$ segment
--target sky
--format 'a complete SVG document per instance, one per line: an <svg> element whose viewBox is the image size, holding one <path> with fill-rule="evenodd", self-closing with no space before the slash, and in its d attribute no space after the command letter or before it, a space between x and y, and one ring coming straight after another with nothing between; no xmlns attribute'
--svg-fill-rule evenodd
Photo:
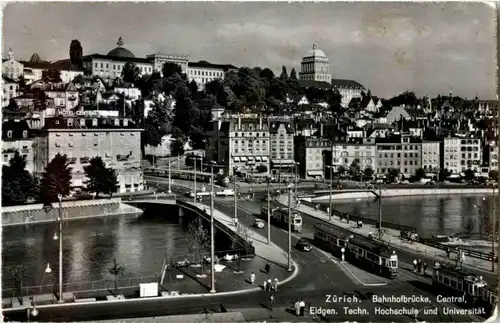
<svg viewBox="0 0 500 323"><path fill-rule="evenodd" d="M484 3L291 3L169 2L163 3L15 3L7 5L4 10L2 52L4 58L11 48L17 59L28 59L35 51L42 59L50 61L69 58L69 45L72 39L78 39L82 44L84 55L97 53L106 54L115 47L118 37L123 37L124 46L139 57L158 52L189 54L191 61L205 60L211 63L267 67L279 74L283 64L289 71L294 67L299 73L301 59L315 42L328 56L333 78L356 80L372 91L373 95L389 98L406 90L415 91L417 95L453 94L470 98L496 99L496 37L495 10Z"/></svg>

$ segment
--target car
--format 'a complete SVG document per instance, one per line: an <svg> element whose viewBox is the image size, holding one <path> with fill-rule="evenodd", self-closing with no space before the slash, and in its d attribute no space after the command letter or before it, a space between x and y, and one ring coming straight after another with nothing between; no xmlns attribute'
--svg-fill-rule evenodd
<svg viewBox="0 0 500 323"><path fill-rule="evenodd" d="M216 193L217 196L222 196L226 197L230 196L234 196L234 190L232 189L224 189L224 190L217 192Z"/></svg>
<svg viewBox="0 0 500 323"><path fill-rule="evenodd" d="M261 229L265 227L265 225L264 221L260 219L256 219L253 225L255 227L259 229Z"/></svg>
<svg viewBox="0 0 500 323"><path fill-rule="evenodd" d="M299 250L308 252L312 250L312 247L309 242L304 239L301 239L297 242L296 247Z"/></svg>

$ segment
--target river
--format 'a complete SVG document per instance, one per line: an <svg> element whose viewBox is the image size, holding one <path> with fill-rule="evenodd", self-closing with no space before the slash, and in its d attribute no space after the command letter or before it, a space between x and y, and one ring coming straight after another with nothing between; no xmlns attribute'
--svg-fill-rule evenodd
<svg viewBox="0 0 500 323"><path fill-rule="evenodd" d="M163 205L145 207L144 215L138 219L133 216L97 218L64 222L63 238L64 246L64 283L113 279L108 270L112 265L114 259L125 268L125 277L141 277L159 275L164 258L170 257L179 260L183 259L189 254L187 228L194 216L187 214L179 219L177 207ZM48 261L51 265L53 276L57 274L58 263L59 241L53 239L58 226L54 223L49 224L41 224L30 227L19 226L3 228L2 243L2 289L11 288L13 283L11 268L17 264L22 264L25 270L24 286L38 285L43 280L43 272ZM216 251L228 245L217 233L216 238Z"/></svg>
<svg viewBox="0 0 500 323"><path fill-rule="evenodd" d="M383 198L381 202L383 221L416 227L421 237L429 237L434 234L480 233L490 233L491 213L494 198L490 195L433 195L435 196L403 197ZM364 217L378 219L378 200L359 200L334 200L333 208L340 211L358 214ZM328 200L323 203L328 204Z"/></svg>

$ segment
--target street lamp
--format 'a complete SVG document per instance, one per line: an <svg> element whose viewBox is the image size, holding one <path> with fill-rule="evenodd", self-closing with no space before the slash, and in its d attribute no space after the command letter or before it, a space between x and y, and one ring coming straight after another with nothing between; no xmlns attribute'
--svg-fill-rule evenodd
<svg viewBox="0 0 500 323"><path fill-rule="evenodd" d="M332 192L333 184L333 176L332 172L333 166L331 165L329 166L328 166L330 170L329 174L330 178L329 199L329 219L330 223L332 219L332 200L333 190Z"/></svg>
<svg viewBox="0 0 500 323"><path fill-rule="evenodd" d="M35 296L33 296L32 301L32 307L27 308L27 320L30 321L30 317L32 316L35 317L38 315L38 311L36 307L36 303ZM46 269L45 269L40 286L40 293L42 292L43 282L45 278L46 274L48 274L52 273L52 270L49 263L47 263Z"/></svg>
<svg viewBox="0 0 500 323"><path fill-rule="evenodd" d="M63 229L62 222L63 224L62 211L62 194L58 194L59 206L59 235L56 234L54 237L55 240L59 239L59 297L58 302L60 303L64 302L63 297L63 286L62 288L63 280Z"/></svg>
<svg viewBox="0 0 500 323"><path fill-rule="evenodd" d="M494 274L495 268L495 246L496 220L496 216L495 212L496 212L495 208L496 200L495 188L494 185L492 189L493 191L492 212L492 221L491 227L492 225L491 234L491 241L492 245L491 256L492 257L491 262L492 267L491 268L491 269Z"/></svg>
<svg viewBox="0 0 500 323"><path fill-rule="evenodd" d="M300 163L298 162L296 162L294 163L295 167L295 194L297 201L298 199L298 166Z"/></svg>
<svg viewBox="0 0 500 323"><path fill-rule="evenodd" d="M379 240L383 239L382 238L382 206L381 201L382 197L381 184L379 184L379 202L378 206L379 218L378 231L379 229Z"/></svg>
<svg viewBox="0 0 500 323"><path fill-rule="evenodd" d="M192 158L194 159L194 191L193 189L194 195L194 203L198 202L197 201L196 183L196 158Z"/></svg>
<svg viewBox="0 0 500 323"><path fill-rule="evenodd" d="M170 194L172 193L171 188L171 160L169 160L168 169L168 193Z"/></svg>
<svg viewBox="0 0 500 323"><path fill-rule="evenodd" d="M267 178L267 244L270 244L271 242L271 238L270 227L271 227L270 223L271 218L270 201L270 188L271 178L269 175Z"/></svg>
<svg viewBox="0 0 500 323"><path fill-rule="evenodd" d="M291 261L291 233L292 209L291 205L292 199L292 186L288 184L288 266L287 270L292 272Z"/></svg>
<svg viewBox="0 0 500 323"><path fill-rule="evenodd" d="M238 211L237 204L237 191L236 178L234 170L233 171L233 182L234 190L233 188L234 198L234 223L236 227L237 225L237 209Z"/></svg>
<svg viewBox="0 0 500 323"><path fill-rule="evenodd" d="M214 181L213 166L212 164L211 171L211 192L210 197L211 195L210 206L210 223L211 229L210 233L211 243L211 288L210 293L214 293L216 292L215 287L215 275L214 268L215 262L214 264L215 259L214 242Z"/></svg>

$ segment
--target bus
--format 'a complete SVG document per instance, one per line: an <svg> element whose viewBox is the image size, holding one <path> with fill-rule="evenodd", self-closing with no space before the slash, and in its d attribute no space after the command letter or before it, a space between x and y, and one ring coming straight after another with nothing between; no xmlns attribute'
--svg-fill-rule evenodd
<svg viewBox="0 0 500 323"><path fill-rule="evenodd" d="M350 233L332 225L320 224L314 226L314 240L318 245L322 246L340 258L343 249L344 250L345 260L359 267L370 271L379 275L393 279L397 276L398 264L398 258L394 250L393 252L386 246L364 237L351 235Z"/></svg>
<svg viewBox="0 0 500 323"><path fill-rule="evenodd" d="M288 209L279 207L277 208L272 208L270 211L271 217L271 221L275 224L285 229L288 229L289 218L288 213ZM292 231L298 233L302 232L302 217L294 210L292 210L291 219L291 227ZM267 220L267 206L263 205L261 209L261 216Z"/></svg>

